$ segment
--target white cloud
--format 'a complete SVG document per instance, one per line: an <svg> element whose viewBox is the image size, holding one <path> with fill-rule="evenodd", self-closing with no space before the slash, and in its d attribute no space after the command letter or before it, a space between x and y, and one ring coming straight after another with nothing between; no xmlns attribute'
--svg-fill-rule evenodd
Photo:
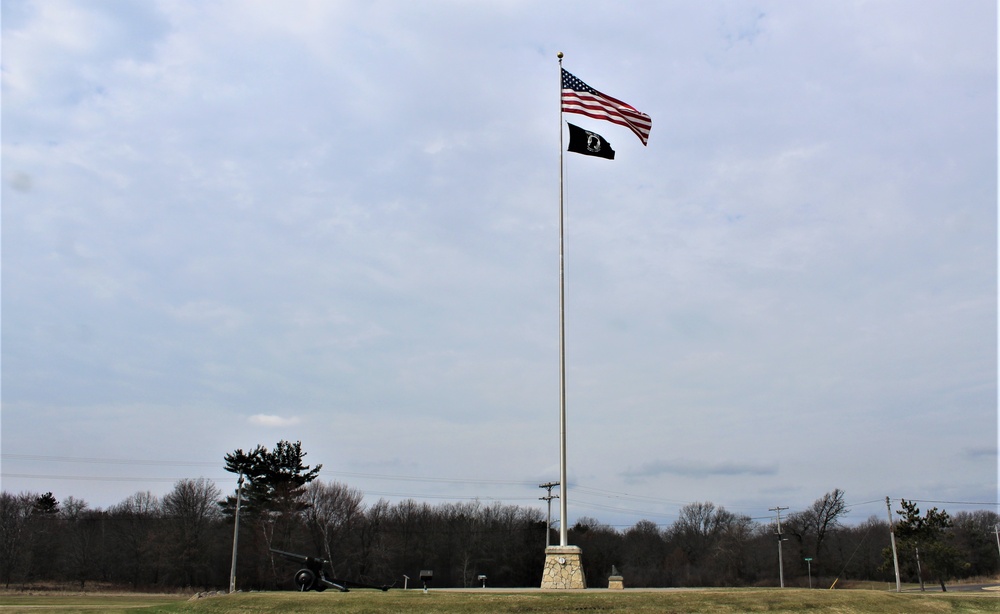
<svg viewBox="0 0 1000 614"><path fill-rule="evenodd" d="M247 419L250 423L258 426L273 427L282 427L293 426L298 424L302 421L297 417L292 416L288 417L273 415L261 414L257 414L248 417Z"/></svg>

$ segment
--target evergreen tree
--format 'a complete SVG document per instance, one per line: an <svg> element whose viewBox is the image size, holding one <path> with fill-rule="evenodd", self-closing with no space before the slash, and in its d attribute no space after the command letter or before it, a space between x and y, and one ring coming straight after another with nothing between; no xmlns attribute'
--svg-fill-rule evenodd
<svg viewBox="0 0 1000 614"><path fill-rule="evenodd" d="M963 565L959 551L952 543L952 535L949 530L952 526L951 518L945 510L940 511L935 507L928 510L924 516L920 516L920 511L914 502L901 500L902 509L896 511L903 519L896 525L896 534L901 544L901 551L914 553L914 561L918 566L918 573L926 572L937 578L942 590L946 592L945 581L952 578L962 569ZM924 579L920 577L921 587Z"/></svg>
<svg viewBox="0 0 1000 614"><path fill-rule="evenodd" d="M271 451L260 445L247 454L241 448L225 455L225 470L242 476L243 480L238 487L240 491L241 521L245 518L254 528L254 560L267 562L264 569L259 568L251 575L261 582L264 577L269 577L272 584L276 585L280 582L272 557L268 556L270 548L288 549L295 540L295 530L298 526L299 515L310 506L305 495L307 484L318 477L322 464L311 468L303 462L305 455L299 441L292 443L281 439ZM227 515L235 514L237 496L229 496L221 505Z"/></svg>

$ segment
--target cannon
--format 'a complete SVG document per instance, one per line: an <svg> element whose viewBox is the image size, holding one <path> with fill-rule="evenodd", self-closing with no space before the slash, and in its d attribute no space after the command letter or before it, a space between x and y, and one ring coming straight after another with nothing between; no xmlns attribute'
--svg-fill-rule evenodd
<svg viewBox="0 0 1000 614"><path fill-rule="evenodd" d="M349 587L358 588L374 589L388 591L391 586L387 585L376 586L359 582L328 577L326 573L327 560L321 558L302 555L271 548L271 552L279 555L287 560L305 566L294 573L294 582L300 592L314 590L320 593L328 588L334 588L342 592L349 592Z"/></svg>

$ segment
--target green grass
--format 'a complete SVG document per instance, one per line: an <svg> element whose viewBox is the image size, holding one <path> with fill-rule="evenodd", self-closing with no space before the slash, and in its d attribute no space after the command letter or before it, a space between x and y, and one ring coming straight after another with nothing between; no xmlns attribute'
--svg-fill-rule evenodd
<svg viewBox="0 0 1000 614"><path fill-rule="evenodd" d="M15 613L45 613L58 612L62 614L70 614L74 612L88 612L86 613L140 611L144 612L169 610L151 610L147 608L158 608L179 602L187 601L189 595L136 594L132 593L127 594L55 592L49 592L42 594L8 593L0 594L0 614Z"/></svg>
<svg viewBox="0 0 1000 614"><path fill-rule="evenodd" d="M123 596L88 595L0 596L0 613L22 613L126 612L157 614L193 613L198 614L317 613L371 614L404 612L455 614L493 612L550 613L575 612L600 613L764 613L895 614L1000 612L1000 592L914 594L864 590L746 589L711 589L674 591L544 591L510 592L433 590L426 594L419 590L382 592L366 591L311 593L244 593L189 600L184 597L135 595Z"/></svg>

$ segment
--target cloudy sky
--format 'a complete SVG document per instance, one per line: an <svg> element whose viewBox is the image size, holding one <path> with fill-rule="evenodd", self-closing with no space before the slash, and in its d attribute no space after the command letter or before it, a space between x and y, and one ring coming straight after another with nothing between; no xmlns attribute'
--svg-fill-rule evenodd
<svg viewBox="0 0 1000 614"><path fill-rule="evenodd" d="M626 526L644 518L668 525L684 504L702 500L765 519L771 506L801 509L833 488L845 489L853 520L885 515L885 496L937 502L948 511L997 508L997 8L992 0L868 2L822 1L492 1L4 0L2 18L2 486L7 491L51 492L105 508L138 491L168 492L178 478L205 476L230 491L236 480L221 469L226 452L298 439L322 477L360 488L370 502L411 497L433 503L479 498L541 508L539 483L559 479L559 139L566 120L602 134L618 152L615 161L565 154L565 256L569 514ZM624 127L559 112L559 51L570 73L652 116L648 147Z"/></svg>

